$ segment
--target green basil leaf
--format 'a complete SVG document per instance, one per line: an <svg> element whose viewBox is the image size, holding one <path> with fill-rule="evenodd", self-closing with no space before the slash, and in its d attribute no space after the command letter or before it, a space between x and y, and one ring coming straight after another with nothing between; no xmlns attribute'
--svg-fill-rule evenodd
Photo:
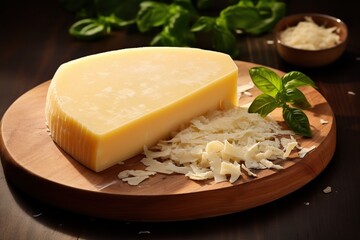
<svg viewBox="0 0 360 240"><path fill-rule="evenodd" d="M274 2L272 1L270 9L264 8L259 8L263 6L261 4L258 9L259 15L262 20L255 26L246 30L247 33L255 35L258 35L267 31L272 30L275 25L286 13L286 7L285 3L281 2Z"/></svg>
<svg viewBox="0 0 360 240"><path fill-rule="evenodd" d="M191 17L197 17L197 12L193 5L192 1L190 0L173 0L173 4L181 7L186 10L187 10Z"/></svg>
<svg viewBox="0 0 360 240"><path fill-rule="evenodd" d="M150 1L145 1L140 4L140 9L137 15L136 20L137 25L140 32L146 32L150 30L150 29L154 27L158 27L165 24L168 20L169 16L169 9L167 4L154 2Z"/></svg>
<svg viewBox="0 0 360 240"><path fill-rule="evenodd" d="M256 5L256 7L259 11L261 16L265 18L270 17L272 16L272 12L271 8L273 7L274 1L272 0L259 0Z"/></svg>
<svg viewBox="0 0 360 240"><path fill-rule="evenodd" d="M163 45L162 42L162 34L161 32L156 35L154 37L151 41L150 44L152 46L159 46Z"/></svg>
<svg viewBox="0 0 360 240"><path fill-rule="evenodd" d="M264 93L265 93L275 98L277 94L281 91L283 87L281 79L276 73L271 70L264 67L254 67L249 70L250 77L256 86L258 88Z"/></svg>
<svg viewBox="0 0 360 240"><path fill-rule="evenodd" d="M115 29L119 29L133 24L136 23L135 19L131 20L124 20L117 17L117 16L113 14L109 16L101 16L100 15L99 20L109 25L113 28Z"/></svg>
<svg viewBox="0 0 360 240"><path fill-rule="evenodd" d="M296 88L289 88L291 89L286 89L285 94L285 101L299 108L303 109L307 109L311 107L311 105L308 101L305 96L301 91Z"/></svg>
<svg viewBox="0 0 360 240"><path fill-rule="evenodd" d="M226 19L229 29L235 30L236 29L240 29L247 33L257 35L267 31L271 30L278 21L284 16L286 12L285 4L281 2L277 2L272 0L259 0L254 6L254 1L250 0L240 0L237 5L232 5L226 8L220 12L220 16Z"/></svg>
<svg viewBox="0 0 360 240"><path fill-rule="evenodd" d="M307 137L311 137L312 135L309 122L307 117L306 115L302 110L295 108L288 107L284 107L283 110L283 117L288 126L297 134L303 136Z"/></svg>
<svg viewBox="0 0 360 240"><path fill-rule="evenodd" d="M283 76L282 79L284 86L285 89L298 88L296 87L304 86L308 85L314 88L316 88L316 86L315 84L309 77L302 73L297 71L291 71Z"/></svg>
<svg viewBox="0 0 360 240"><path fill-rule="evenodd" d="M103 36L109 33L111 29L109 29L111 28L102 22L95 19L83 19L76 22L71 26L69 30L69 34L77 38L85 40L89 40L98 38Z"/></svg>
<svg viewBox="0 0 360 240"><path fill-rule="evenodd" d="M256 8L247 6L231 5L220 12L220 17L226 20L228 28L232 30L239 29L244 30L246 33L247 29L249 29L257 26L261 21L262 20Z"/></svg>
<svg viewBox="0 0 360 240"><path fill-rule="evenodd" d="M186 47L191 46L195 43L195 38L194 33L190 32L190 27L189 29L190 21L190 15L188 11L179 6L175 5L171 5L170 9L171 15L169 19L168 18L168 23L164 26L163 30L152 40L152 44L167 46L177 46Z"/></svg>
<svg viewBox="0 0 360 240"><path fill-rule="evenodd" d="M265 117L266 116L276 108L278 107L278 104L274 98L266 94L260 94L262 95L258 95L251 104L248 110L249 113L258 113L263 117Z"/></svg>
<svg viewBox="0 0 360 240"><path fill-rule="evenodd" d="M217 51L223 52L228 54L232 57L235 58L238 54L237 43L235 35L227 28L224 26L217 23L214 26L212 38L212 47Z"/></svg>
<svg viewBox="0 0 360 240"><path fill-rule="evenodd" d="M201 32L199 31L209 32L213 30L215 22L215 19L211 17L203 16L202 16L197 19L197 20L193 25L190 30L193 32Z"/></svg>

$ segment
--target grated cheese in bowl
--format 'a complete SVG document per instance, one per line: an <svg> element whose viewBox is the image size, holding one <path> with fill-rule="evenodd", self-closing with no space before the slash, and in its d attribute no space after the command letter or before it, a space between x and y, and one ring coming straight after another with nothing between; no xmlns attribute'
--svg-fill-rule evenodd
<svg viewBox="0 0 360 240"><path fill-rule="evenodd" d="M290 154L298 145L297 141L293 138L294 133L289 130L285 130L274 120L269 117L263 118L258 113L248 113L246 108L238 107L220 111L214 111L202 116L192 119L188 126L173 134L172 138L168 140L161 140L154 146L150 148L144 147L144 158L140 161L146 166L144 170L150 173L140 172L120 172L119 178L132 185L136 185L155 173L172 174L182 174L193 180L200 180L213 179L215 183L226 181L233 183L240 178L243 173L255 177L257 176L250 169L282 169L282 165L274 164L272 160L281 159L286 159Z"/></svg>
<svg viewBox="0 0 360 240"><path fill-rule="evenodd" d="M340 43L339 29L336 27L325 28L324 26L320 26L315 23L312 18L308 16L309 17L305 17L305 21L301 21L295 26L286 28L285 30L280 33L280 39L282 43L288 46L295 48L307 50L319 50L333 47Z"/></svg>

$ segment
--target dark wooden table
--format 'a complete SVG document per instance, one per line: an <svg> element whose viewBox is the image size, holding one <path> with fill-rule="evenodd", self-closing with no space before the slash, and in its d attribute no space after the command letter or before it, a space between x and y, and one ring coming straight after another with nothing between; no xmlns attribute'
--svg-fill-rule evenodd
<svg viewBox="0 0 360 240"><path fill-rule="evenodd" d="M354 239L358 237L360 226L360 79L360 49L359 14L356 6L333 0L319 1L287 1L287 14L306 12L317 12L335 16L346 22L349 28L350 34L347 50L338 61L326 67L314 69L301 69L286 63L277 56L274 45L267 43L274 38L272 32L258 37L244 37L239 39L240 60L258 63L284 71L299 70L310 76L314 80L334 111L337 124L337 144L334 156L327 168L315 179L300 189L278 200L250 210L220 217L182 222L143 223L97 219L68 212L50 206L23 193L7 180L1 166L0 177L0 239L166 239ZM4 114L7 108L22 94L41 83L50 79L60 64L70 60L87 55L122 48L148 45L151 37L135 33L117 32L110 37L97 42L81 42L70 37L67 32L69 26L74 21L73 16L60 7L58 1L35 1L9 1L3 1L0 11L0 117ZM328 186L332 186L332 193L324 194L323 189ZM351 90L355 95L347 94Z"/></svg>

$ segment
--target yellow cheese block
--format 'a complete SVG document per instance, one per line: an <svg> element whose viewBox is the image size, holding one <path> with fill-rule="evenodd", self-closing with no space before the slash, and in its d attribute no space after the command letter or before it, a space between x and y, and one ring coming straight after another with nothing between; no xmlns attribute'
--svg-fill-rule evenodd
<svg viewBox="0 0 360 240"><path fill-rule="evenodd" d="M98 172L141 153L144 145L151 146L161 139L167 138L172 131L177 130L180 125L210 110L219 109L227 102L233 105L237 105L237 67L231 58L227 55L222 53L192 48L162 47L145 47L119 50L88 56L65 63L59 67L52 80L48 91L45 110L47 124L53 139L60 147L75 159L87 167Z"/></svg>

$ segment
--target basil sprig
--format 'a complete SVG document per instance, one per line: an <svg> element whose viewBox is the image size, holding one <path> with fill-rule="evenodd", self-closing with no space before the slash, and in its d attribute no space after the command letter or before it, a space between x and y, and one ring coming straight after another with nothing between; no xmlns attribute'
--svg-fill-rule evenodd
<svg viewBox="0 0 360 240"><path fill-rule="evenodd" d="M271 70L264 67L254 67L249 70L250 76L255 85L262 93L254 99L248 110L249 113L259 113L263 118L275 109L279 107L283 108L282 112L283 118L290 129L292 129L296 134L307 137L311 137L312 133L308 119L305 113L300 109L309 109L311 106L303 93L297 88L301 86L309 86L316 88L315 83L307 76L301 72L295 71L290 72L281 77Z"/></svg>

